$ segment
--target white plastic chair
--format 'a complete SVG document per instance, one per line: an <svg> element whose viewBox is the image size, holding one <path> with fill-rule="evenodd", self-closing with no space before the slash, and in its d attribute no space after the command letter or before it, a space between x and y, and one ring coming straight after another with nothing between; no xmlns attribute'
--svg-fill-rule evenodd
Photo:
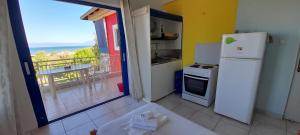
<svg viewBox="0 0 300 135"><path fill-rule="evenodd" d="M96 81L99 80L100 80L101 86L101 88L104 88L104 85L109 75L110 71L109 61L109 57L105 57L104 55L104 57L100 57L100 63L98 64L93 65L91 73L93 75L91 75L94 88L96 89Z"/></svg>

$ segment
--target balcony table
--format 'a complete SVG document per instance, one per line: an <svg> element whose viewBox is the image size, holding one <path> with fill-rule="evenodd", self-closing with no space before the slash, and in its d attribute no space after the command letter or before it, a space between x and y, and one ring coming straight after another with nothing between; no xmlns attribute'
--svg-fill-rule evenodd
<svg viewBox="0 0 300 135"><path fill-rule="evenodd" d="M90 82L89 75L89 69L93 66L90 64L78 64L74 65L71 65L70 68L61 67L49 69L38 72L38 75L47 75L48 77L48 81L53 97L57 98L55 84L54 80L54 76L58 74L64 73L73 72L79 71L80 72L80 76L83 82L83 83L87 83L90 90L93 89L90 87L92 87Z"/></svg>

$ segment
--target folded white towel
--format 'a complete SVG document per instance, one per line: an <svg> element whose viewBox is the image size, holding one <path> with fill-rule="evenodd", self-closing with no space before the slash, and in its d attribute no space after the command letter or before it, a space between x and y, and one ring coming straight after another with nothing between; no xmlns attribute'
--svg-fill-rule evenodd
<svg viewBox="0 0 300 135"><path fill-rule="evenodd" d="M133 116L130 121L130 127L139 128L149 130L155 130L157 128L158 124L158 120L155 118L147 120L143 119L140 118L138 114L137 116Z"/></svg>
<svg viewBox="0 0 300 135"><path fill-rule="evenodd" d="M149 120L153 118L154 118L154 113L150 111L148 111L143 113L135 115L134 115L132 119L134 119L136 121L142 121Z"/></svg>
<svg viewBox="0 0 300 135"><path fill-rule="evenodd" d="M132 128L138 128L142 129L155 131L156 130L164 124L167 120L167 116L159 114L154 115L157 116L150 119L144 119L139 116L141 115L136 115L132 117L129 123L129 126Z"/></svg>
<svg viewBox="0 0 300 135"><path fill-rule="evenodd" d="M127 131L128 135L151 135L152 134L151 130L147 130L138 128L133 128L129 126L129 123L126 123L122 126L120 127L123 127L124 130Z"/></svg>
<svg viewBox="0 0 300 135"><path fill-rule="evenodd" d="M154 113L151 111L147 111L141 114L141 116L142 118L148 120L154 117Z"/></svg>
<svg viewBox="0 0 300 135"><path fill-rule="evenodd" d="M137 128L129 128L128 133L128 135L151 135L151 131Z"/></svg>

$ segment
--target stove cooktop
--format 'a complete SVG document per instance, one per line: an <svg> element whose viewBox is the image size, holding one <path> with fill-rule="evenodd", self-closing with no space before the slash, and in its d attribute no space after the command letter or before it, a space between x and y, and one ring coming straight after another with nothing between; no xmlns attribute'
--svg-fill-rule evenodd
<svg viewBox="0 0 300 135"><path fill-rule="evenodd" d="M196 63L190 66L191 67L196 68L209 69L213 68L219 65L205 64L200 64Z"/></svg>

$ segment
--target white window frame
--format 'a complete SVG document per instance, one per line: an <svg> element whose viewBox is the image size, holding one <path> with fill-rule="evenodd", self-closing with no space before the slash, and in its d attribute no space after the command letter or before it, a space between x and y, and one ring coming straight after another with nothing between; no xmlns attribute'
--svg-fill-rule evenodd
<svg viewBox="0 0 300 135"><path fill-rule="evenodd" d="M119 51L120 49L120 45L118 46L117 44L119 43L118 39L118 35L119 36L117 31L119 31L118 24L116 24L112 25L113 38L114 42L114 49L115 51Z"/></svg>

